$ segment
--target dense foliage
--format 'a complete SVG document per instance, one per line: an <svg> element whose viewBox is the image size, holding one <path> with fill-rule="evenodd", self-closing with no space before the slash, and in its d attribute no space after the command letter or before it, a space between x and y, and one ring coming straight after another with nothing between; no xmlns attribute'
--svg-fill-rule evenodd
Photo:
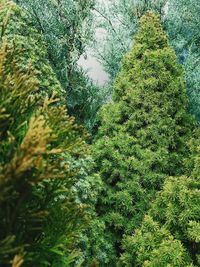
<svg viewBox="0 0 200 267"><path fill-rule="evenodd" d="M96 169L100 174L104 183L97 207L97 212L106 224L110 241L115 247L117 256L119 254L122 235L128 233L139 225L152 200L155 196L155 192L159 190L168 175L178 175L183 173L183 161L188 152L186 142L193 126L191 117L186 113L187 107L187 100L182 67L178 65L174 51L169 45L165 34L161 28L159 18L151 13L141 18L140 30L135 38L135 43L131 51L127 54L122 63L122 69L118 76L114 87L113 102L106 105L101 112L101 123L94 147L94 156L96 164ZM115 255L108 255L110 266L115 266Z"/></svg>
<svg viewBox="0 0 200 267"><path fill-rule="evenodd" d="M127 237L124 241L124 247L126 251L122 257L122 260L125 264L125 266L166 266L166 264L170 264L170 266L199 266L200 262L200 230L199 216L200 212L200 195L199 188L200 184L199 177L200 166L199 155L199 130L190 142L191 150L191 158L187 164L193 169L189 171L188 176L172 177L167 178L164 184L162 191L158 193L149 213L145 218L140 229L135 232L134 236Z"/></svg>
<svg viewBox="0 0 200 267"><path fill-rule="evenodd" d="M177 1L171 0L169 4L167 17L165 21L165 26L172 44L175 49L178 56L180 62L184 65L186 73L187 86L187 90L190 101L190 109L195 116L198 121L200 121L200 96L199 92L200 76L200 46L199 48L200 40L200 15L199 17L200 9L199 0L179 0Z"/></svg>
<svg viewBox="0 0 200 267"><path fill-rule="evenodd" d="M199 128L190 112L194 113L197 121L200 117L199 76L200 72L199 28L200 24L199 15L200 8L198 0L95 0L4 0L0 0L0 267L27 267L107 267L123 266L148 267L195 267L200 266L200 149ZM111 80L104 86L97 85L79 65L79 58L91 52L91 43ZM77 124L83 124L92 134L88 135L85 128Z"/></svg>
<svg viewBox="0 0 200 267"><path fill-rule="evenodd" d="M1 156L0 163L0 266L7 266L30 266L68 266L75 256L74 246L78 232L83 222L83 206L76 204L72 188L74 182L76 169L71 170L69 158L73 156L77 159L88 150L80 135L84 136L83 130L79 129L74 123L74 119L68 116L62 102L61 88L46 59L45 48L40 36L32 27L23 11L10 1L2 1L0 7L1 17L0 64L0 114L0 125L1 135L0 152Z"/></svg>
<svg viewBox="0 0 200 267"><path fill-rule="evenodd" d="M77 122L85 124L88 129L91 130L95 123L95 115L100 106L103 101L100 89L92 80L88 78L87 73L78 65L78 61L81 55L85 54L86 47L91 41L93 34L93 22L92 11L94 4L94 0L60 0L62 1L40 0L33 1L31 0L15 0L19 5L25 8L30 19L38 30L43 36L47 47L48 59L57 77L61 84L63 89L66 93L66 97L67 107L70 114L76 117Z"/></svg>
<svg viewBox="0 0 200 267"><path fill-rule="evenodd" d="M98 15L99 13L98 25L106 31L106 37L97 49L97 56L102 63L105 69L109 74L112 82L115 78L121 66L121 60L125 53L128 51L136 33L138 28L138 22L141 16L145 14L146 11L151 10L160 14L163 26L169 36L169 40L176 52L180 63L184 66L186 72L187 90L190 102L190 109L199 121L200 116L200 112L199 108L200 104L199 87L200 82L199 77L200 77L199 44L199 35L200 19L199 15L200 9L199 0L148 0L150 1L142 0L118 0L114 1L114 4L102 5L100 0L97 1L100 2L98 9Z"/></svg>

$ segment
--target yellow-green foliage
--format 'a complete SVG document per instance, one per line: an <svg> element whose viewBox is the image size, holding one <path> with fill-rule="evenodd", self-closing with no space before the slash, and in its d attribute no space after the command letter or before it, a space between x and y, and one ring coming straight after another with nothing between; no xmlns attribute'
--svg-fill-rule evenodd
<svg viewBox="0 0 200 267"><path fill-rule="evenodd" d="M181 242L175 239L165 227L162 227L149 216L145 216L143 223L140 229L135 232L134 236L127 237L124 241L124 247L126 251L121 258L122 261L121 266L132 266L155 267L178 266L180 267L185 266L189 266L189 258L184 247L182 246Z"/></svg>
<svg viewBox="0 0 200 267"><path fill-rule="evenodd" d="M77 159L87 154L88 148L83 139L85 135L84 131L74 123L74 119L68 116L65 108L60 101L61 95L60 87L45 57L46 53L43 44L35 30L31 29L29 24L26 20L22 11L11 2L7 1L1 1L0 8L1 37L0 42L0 175L0 265L17 267L22 266L53 266L53 264L68 266L77 254L72 253L76 239L77 233L82 224L84 206L76 203L71 190L76 169L72 169L69 158L73 156ZM34 40L37 35L38 39Z"/></svg>
<svg viewBox="0 0 200 267"><path fill-rule="evenodd" d="M11 1L5 0L0 0L0 33L1 39L10 44L12 43L15 48L16 52L13 56L18 64L18 68L23 72L26 72L30 63L34 67L36 76L40 81L40 93L47 94L51 94L53 90L61 92L61 88L52 69L49 64L47 57L47 53L45 45L41 35L34 28L30 19L23 10Z"/></svg>
<svg viewBox="0 0 200 267"><path fill-rule="evenodd" d="M116 255L120 253L121 241L123 234L130 233L139 226L156 193L161 187L167 176L172 175L178 175L183 173L183 161L188 152L186 143L193 125L192 119L187 113L187 99L182 67L177 62L175 53L169 44L166 36L160 24L159 17L150 12L141 18L140 28L131 51L126 55L122 63L122 69L118 76L114 87L113 102L104 106L100 114L101 125L94 146L94 155L96 163L96 169L100 174L104 183L104 187L96 210L107 226L107 234L110 244L116 250ZM110 253L107 257L110 259L109 266L115 266L116 256Z"/></svg>
<svg viewBox="0 0 200 267"><path fill-rule="evenodd" d="M199 130L190 143L192 152L190 161L188 165L193 165L193 168L189 176L171 177L167 178L165 182L162 190L158 193L149 213L145 218L140 229L136 230L133 236L129 236L124 239L124 246L125 252L121 258L124 266L166 266L170 264L169 266L199 266L200 262L200 190L200 175L199 177L200 166L199 151L200 153L199 136Z"/></svg>

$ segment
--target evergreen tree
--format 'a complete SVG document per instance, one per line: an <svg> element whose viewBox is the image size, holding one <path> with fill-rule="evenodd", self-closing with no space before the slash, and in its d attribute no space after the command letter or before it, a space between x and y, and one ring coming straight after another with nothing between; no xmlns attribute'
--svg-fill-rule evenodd
<svg viewBox="0 0 200 267"><path fill-rule="evenodd" d="M102 5L102 0L97 0L98 3L99 1L98 12L100 19L99 27L103 27L107 34L103 41L97 43L95 48L97 52L97 56L101 62L104 68L109 75L111 83L116 76L121 66L121 60L126 52L128 51L132 42L134 42L134 37L137 31L139 23L138 22L141 16L148 10L160 13L163 26L168 35L170 43L174 48L179 61L184 67L186 73L187 91L190 103L189 107L191 112L195 115L196 119L200 122L200 99L199 95L200 73L200 51L199 47L200 33L199 29L200 27L200 9L199 0L127 0L115 0L114 4Z"/></svg>
<svg viewBox="0 0 200 267"><path fill-rule="evenodd" d="M87 47L91 42L93 34L93 22L92 11L94 4L94 0L63 0L57 1L45 0L17 0L16 3L25 9L35 27L43 36L47 49L47 53L48 59L65 93L65 101L66 101L69 114L74 116L77 122L85 125L90 131L95 123L96 112L102 104L103 93L96 84L89 79L87 73L78 65L78 61L85 52Z"/></svg>
<svg viewBox="0 0 200 267"><path fill-rule="evenodd" d="M106 266L116 266L116 257L120 252L121 241L123 234L131 232L139 226L157 191L160 190L167 176L172 175L178 175L183 173L183 161L187 154L186 142L193 124L192 119L186 112L187 106L186 91L182 68L177 62L175 53L169 45L167 38L161 27L159 17L150 12L141 18L140 29L135 39L135 43L132 49L125 57L122 63L122 69L118 76L114 87L113 102L104 106L100 114L101 125L94 146L94 156L96 164L96 171L100 173L103 181L103 188L96 208L100 219L104 221L107 228L106 237L108 242L114 246L116 255L110 254Z"/></svg>
<svg viewBox="0 0 200 267"><path fill-rule="evenodd" d="M78 233L82 227L84 218L84 206L78 203L72 190L78 168L73 167L71 161L82 157L87 154L88 148L83 139L85 135L83 129L74 124L74 119L68 116L62 102L62 90L46 58L47 53L41 37L33 27L25 13L11 1L2 0L0 4L0 92L0 187L0 265L17 267L22 266L69 266L77 256L76 245Z"/></svg>
<svg viewBox="0 0 200 267"><path fill-rule="evenodd" d="M11 1L1 1L0 17L1 31L1 38L7 42L15 44L15 59L20 67L21 70L25 72L28 71L30 63L35 70L35 74L40 82L40 93L44 96L50 95L54 91L58 92L64 96L63 92L50 65L49 66L48 56L45 43L42 37L36 29L35 29L31 19L19 8Z"/></svg>
<svg viewBox="0 0 200 267"><path fill-rule="evenodd" d="M200 50L199 46L200 40L200 15L199 17L200 9L199 0L170 0L168 6L168 12L165 21L165 27L167 31L172 44L178 56L179 60L184 66L186 71L187 91L190 101L190 110L195 116L198 121L200 121L200 96L199 92L200 78Z"/></svg>
<svg viewBox="0 0 200 267"><path fill-rule="evenodd" d="M191 159L187 163L188 169L192 168L192 171L188 173L188 176L170 177L166 179L163 189L158 193L154 202L148 214L145 218L140 229L136 230L133 236L129 236L124 239L124 246L125 252L121 259L125 266L167 266L168 263L171 266L199 266L200 262L200 225L199 221L200 217L200 194L199 190L200 184L199 174L200 170L200 165L199 154L200 150L199 129L190 143L191 149Z"/></svg>
<svg viewBox="0 0 200 267"><path fill-rule="evenodd" d="M137 32L140 18L149 10L159 13L162 17L165 13L165 7L167 0L114 0L114 5L110 0L106 6L102 0L97 0L97 4L95 8L96 13L98 18L96 21L97 27L103 28L106 34L106 38L103 38L100 43L97 39L94 49L96 56L102 64L105 70L108 74L112 84L116 77L121 67L121 61L124 56L130 48L133 42L133 38Z"/></svg>
<svg viewBox="0 0 200 267"><path fill-rule="evenodd" d="M93 0L76 1L72 0L57 0L53 1L49 0L44 1L40 0L33 1L31 0L16 0L17 4L24 8L29 16L32 18L34 25L43 36L47 46L48 58L56 74L58 79L64 88L70 83L71 77L76 69L76 64L80 56L84 53L86 45L91 41L92 31L92 18L91 11L94 4Z"/></svg>

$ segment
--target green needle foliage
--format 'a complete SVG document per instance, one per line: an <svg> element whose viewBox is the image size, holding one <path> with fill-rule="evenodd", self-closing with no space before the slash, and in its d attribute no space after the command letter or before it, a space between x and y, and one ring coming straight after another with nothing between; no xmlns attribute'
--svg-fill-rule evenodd
<svg viewBox="0 0 200 267"><path fill-rule="evenodd" d="M56 74L58 79L66 90L66 86L70 86L71 79L73 79L73 75L76 70L76 65L79 58L85 51L85 46L91 41L92 31L92 18L91 11L94 5L94 0L45 0L47 1L39 0L15 0L16 3L25 9L32 20L35 26L43 36L45 40L47 48L49 61Z"/></svg>
<svg viewBox="0 0 200 267"><path fill-rule="evenodd" d="M162 227L149 216L146 216L140 229L135 232L135 237L127 237L124 241L124 246L126 253L121 257L122 261L121 266L132 266L157 267L174 266L179 267L185 266L187 267L191 266L188 255L185 249L182 245L180 241L176 240L165 227Z"/></svg>
<svg viewBox="0 0 200 267"><path fill-rule="evenodd" d="M78 66L78 61L85 52L87 47L90 43L93 35L93 21L92 10L94 6L94 0L43 0L15 0L17 4L25 9L30 19L33 23L35 27L43 36L47 50L48 59L65 93L65 99L69 113L75 117L77 122L84 125L91 131L95 123L96 113L104 100L104 95L102 91L88 76L86 72L84 72L82 68Z"/></svg>
<svg viewBox="0 0 200 267"><path fill-rule="evenodd" d="M29 17L19 8L10 1L1 1L0 3L1 7L0 10L1 38L6 39L8 43L13 43L17 51L15 54L16 60L22 71L27 72L30 62L33 67L35 71L37 77L40 81L40 91L44 96L53 91L58 91L61 95L61 88L52 69L49 64L45 43L41 36L38 32L33 26L33 24Z"/></svg>
<svg viewBox="0 0 200 267"><path fill-rule="evenodd" d="M78 160L88 153L88 148L84 141L85 132L74 123L74 119L68 116L65 108L62 103L62 95L61 88L46 58L46 51L43 41L22 10L10 1L2 0L0 4L0 104L0 238L0 265L17 267L24 266L69 266L78 255L75 247L78 233L82 227L84 219L84 205L77 203L72 189L79 168L72 168L71 158Z"/></svg>
<svg viewBox="0 0 200 267"><path fill-rule="evenodd" d="M149 11L141 20L140 29L135 39L135 43L132 49L125 57L122 63L122 69L118 76L114 86L113 101L104 106L100 114L101 125L94 146L94 156L96 164L96 171L100 173L103 181L103 188L97 206L97 212L106 225L108 241L115 248L115 254L108 255L108 266L116 266L116 256L120 254L121 241L123 234L130 233L139 226L157 191L160 190L167 176L172 175L179 175L183 173L183 161L187 154L188 150L186 143L190 135L194 120L186 113L187 103L186 91L182 68L177 62L175 53L169 45L167 38L161 26L159 17Z"/></svg>
<svg viewBox="0 0 200 267"><path fill-rule="evenodd" d="M172 177L167 178L161 191L157 195L156 199L153 204L140 229L136 230L135 234L124 239L124 246L125 252L122 257L123 266L166 266L170 264L169 266L199 266L200 262L200 225L199 221L200 217L200 194L199 190L200 186L200 161L199 156L200 148L199 131L197 131L196 135L190 143L192 154L188 164L192 170L188 176Z"/></svg>
<svg viewBox="0 0 200 267"><path fill-rule="evenodd" d="M109 75L111 84L116 76L121 66L121 60L123 56L129 49L132 42L134 42L134 37L137 31L139 23L139 19L144 15L147 10L151 10L160 14L162 23L168 35L170 43L174 48L179 61L183 66L186 72L187 92L190 103L189 107L191 112L195 115L197 121L200 121L200 99L199 95L200 73L200 45L199 47L200 39L200 15L199 17L200 9L199 0L118 0L114 0L114 5L111 2L106 5L102 5L102 0L96 0L99 4L96 8L100 18L99 27L103 27L107 34L106 38L101 42L97 42L95 49L96 53L104 68Z"/></svg>
<svg viewBox="0 0 200 267"><path fill-rule="evenodd" d="M187 91L190 101L190 110L195 116L198 122L200 121L200 97L199 93L200 77L200 32L199 30L200 26L200 6L198 0L170 0L168 7L168 12L166 17L165 26L172 44L175 49L178 56L179 60L184 66L186 71Z"/></svg>

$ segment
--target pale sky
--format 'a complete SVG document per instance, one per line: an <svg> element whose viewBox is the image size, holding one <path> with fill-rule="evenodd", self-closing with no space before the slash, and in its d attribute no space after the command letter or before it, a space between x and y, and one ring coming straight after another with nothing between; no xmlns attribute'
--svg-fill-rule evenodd
<svg viewBox="0 0 200 267"><path fill-rule="evenodd" d="M79 63L80 67L81 65L84 69L88 70L88 74L90 78L91 78L98 83L98 84L103 85L108 81L108 76L106 72L104 71L102 66L98 61L93 55L92 51L88 50L89 51L86 51L87 56L86 60L82 55L78 63ZM101 42L101 38L102 40L105 36L105 30L98 28L95 33L95 38L97 42ZM105 3L108 4L109 0L100 0L98 1L103 1L105 6Z"/></svg>
<svg viewBox="0 0 200 267"><path fill-rule="evenodd" d="M108 80L108 76L104 70L103 69L101 65L94 56L93 57L89 51L87 53L87 59L83 59L85 58L82 56L79 61L79 65L83 67L84 69L88 70L88 74L90 78L91 78L99 84L101 85L105 84Z"/></svg>

